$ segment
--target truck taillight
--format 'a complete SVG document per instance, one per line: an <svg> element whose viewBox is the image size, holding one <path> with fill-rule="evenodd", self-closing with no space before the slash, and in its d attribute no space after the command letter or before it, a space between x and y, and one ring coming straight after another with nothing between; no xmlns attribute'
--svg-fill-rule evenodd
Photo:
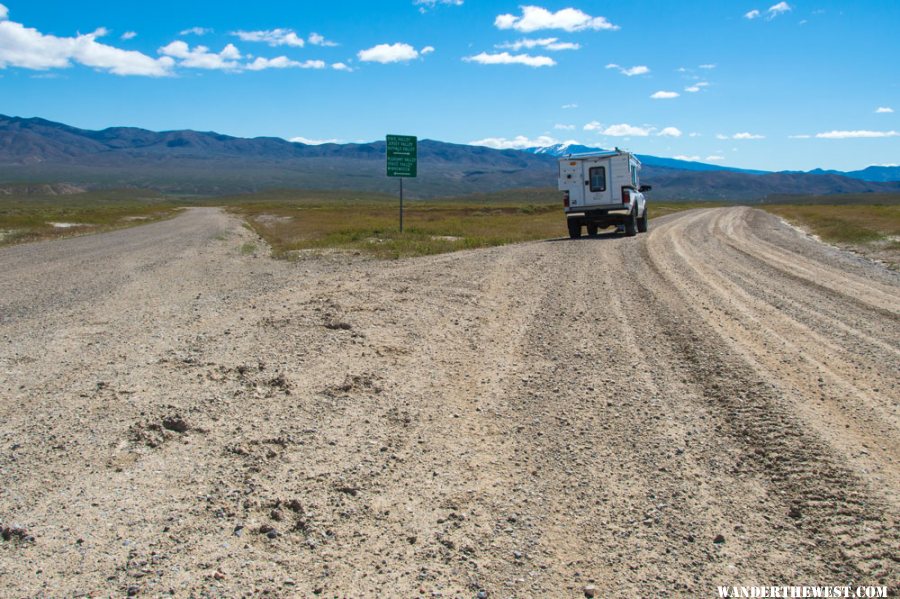
<svg viewBox="0 0 900 599"><path fill-rule="evenodd" d="M570 204L569 192L570 191L566 190L563 195L563 203L565 208L568 208Z"/></svg>
<svg viewBox="0 0 900 599"><path fill-rule="evenodd" d="M630 190L625 188L623 188L622 193L622 202L623 204L630 203Z"/></svg>

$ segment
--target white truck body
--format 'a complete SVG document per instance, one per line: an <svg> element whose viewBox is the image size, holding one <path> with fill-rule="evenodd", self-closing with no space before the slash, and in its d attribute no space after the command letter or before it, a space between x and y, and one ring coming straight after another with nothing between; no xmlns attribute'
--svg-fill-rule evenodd
<svg viewBox="0 0 900 599"><path fill-rule="evenodd" d="M613 152L591 154L569 155L559 158L558 188L564 192L564 205L571 237L580 237L581 226L586 226L590 235L595 235L598 228L621 225L629 236L646 230L648 220L646 201L643 191L649 190L649 186L640 186L641 163L633 153L617 150Z"/></svg>

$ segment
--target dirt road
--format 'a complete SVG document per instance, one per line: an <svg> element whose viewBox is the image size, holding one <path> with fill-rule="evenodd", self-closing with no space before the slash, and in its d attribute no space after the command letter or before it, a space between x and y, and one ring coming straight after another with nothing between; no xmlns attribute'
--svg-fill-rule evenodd
<svg viewBox="0 0 900 599"><path fill-rule="evenodd" d="M337 255L284 263L239 251L253 235L221 212L195 209L177 219L111 234L0 250L0 586L2 596L49 595L309 596L578 597L591 585L599 596L715 596L717 584L887 584L896 592L900 571L900 279L896 274L808 239L768 214L743 208L692 211L653 221L649 235L540 242L387 263Z"/></svg>

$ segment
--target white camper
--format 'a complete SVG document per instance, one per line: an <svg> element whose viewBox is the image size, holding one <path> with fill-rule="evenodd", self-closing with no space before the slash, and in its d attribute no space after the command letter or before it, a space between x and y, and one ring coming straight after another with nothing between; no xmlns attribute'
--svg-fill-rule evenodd
<svg viewBox="0 0 900 599"><path fill-rule="evenodd" d="M646 202L643 192L651 190L650 186L640 184L641 163L634 154L617 149L613 152L570 155L559 158L559 170L558 189L564 192L564 206L567 219L569 236L574 239L581 236L582 227L586 227L588 235L596 235L599 228L614 226L624 229L625 235L632 236L648 230L648 214Z"/></svg>

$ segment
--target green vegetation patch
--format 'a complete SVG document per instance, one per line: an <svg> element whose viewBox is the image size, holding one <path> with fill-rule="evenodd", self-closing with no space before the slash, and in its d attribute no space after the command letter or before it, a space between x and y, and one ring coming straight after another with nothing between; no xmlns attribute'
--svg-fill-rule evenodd
<svg viewBox="0 0 900 599"><path fill-rule="evenodd" d="M397 197L347 192L268 192L220 199L235 212L243 216L252 228L269 243L276 257L292 257L307 251L338 250L356 252L384 259L418 256L567 236L566 221L559 192L551 189L526 189L433 200L406 200L403 233L399 233L399 201ZM651 203L651 217L691 208L713 206L708 203Z"/></svg>
<svg viewBox="0 0 900 599"><path fill-rule="evenodd" d="M900 205L857 205L767 205L762 208L804 228L827 242L849 244L869 244L881 242L896 243L895 239L900 235Z"/></svg>
<svg viewBox="0 0 900 599"><path fill-rule="evenodd" d="M246 225L266 240L276 257L289 258L304 252L348 251L385 259L427 255L534 240L564 237L567 233L560 192L553 188L512 190L447 198L439 200L406 200L404 233L399 233L399 201L397 195L337 190L268 190L255 193L215 197L169 196L146 190L110 190L54 195L13 194L0 197L0 245L98 232L151 222L172 216L183 206L223 206L244 218ZM651 218L690 208L716 206L706 202L690 203L682 202L656 203L651 200ZM251 243L238 248L243 255L255 254L259 249Z"/></svg>
<svg viewBox="0 0 900 599"><path fill-rule="evenodd" d="M892 269L900 269L900 204L895 203L875 205L856 204L852 205L767 205L762 207L769 212L777 215L816 235L824 241L845 247L871 258L879 260Z"/></svg>
<svg viewBox="0 0 900 599"><path fill-rule="evenodd" d="M0 195L0 245L66 237L139 225L173 216L177 206L167 198L154 192L139 190L120 190L116 191L96 191L58 195L34 195L20 194Z"/></svg>

